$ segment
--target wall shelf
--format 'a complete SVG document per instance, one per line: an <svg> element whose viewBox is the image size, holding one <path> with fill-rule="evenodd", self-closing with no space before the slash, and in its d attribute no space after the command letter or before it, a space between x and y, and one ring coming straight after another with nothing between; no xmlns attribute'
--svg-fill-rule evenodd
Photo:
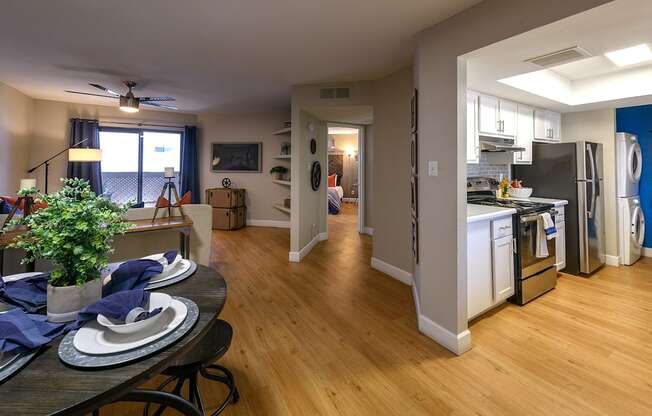
<svg viewBox="0 0 652 416"><path fill-rule="evenodd" d="M287 160L292 158L292 156L290 155L277 155L272 158L277 159L283 159Z"/></svg>
<svg viewBox="0 0 652 416"><path fill-rule="evenodd" d="M282 185L287 186L291 186L291 181L277 180L273 180L273 182Z"/></svg>
<svg viewBox="0 0 652 416"><path fill-rule="evenodd" d="M291 210L283 205L279 204L274 204L273 207L279 210L288 214L289 215L291 214Z"/></svg>
<svg viewBox="0 0 652 416"><path fill-rule="evenodd" d="M291 134L291 127L287 127L289 128L284 128L276 131L271 134L275 135L286 135Z"/></svg>

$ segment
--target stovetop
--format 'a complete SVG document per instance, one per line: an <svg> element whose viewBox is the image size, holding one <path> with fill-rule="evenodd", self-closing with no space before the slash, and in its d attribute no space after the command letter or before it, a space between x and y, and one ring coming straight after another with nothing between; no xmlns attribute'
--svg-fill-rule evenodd
<svg viewBox="0 0 652 416"><path fill-rule="evenodd" d="M544 211L553 208L553 204L513 200L503 199L499 199L494 196L482 195L477 195L467 194L467 203L472 204L490 206L494 206L504 208L511 208L516 209L518 214L525 214Z"/></svg>

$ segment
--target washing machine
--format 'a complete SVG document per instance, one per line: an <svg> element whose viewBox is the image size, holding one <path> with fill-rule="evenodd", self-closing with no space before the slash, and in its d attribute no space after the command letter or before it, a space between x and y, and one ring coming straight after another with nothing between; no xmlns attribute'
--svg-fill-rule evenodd
<svg viewBox="0 0 652 416"><path fill-rule="evenodd" d="M643 162L642 158L641 149L636 135L625 133L616 133L616 159L617 181L617 197L630 197L639 195L639 183L642 171Z"/></svg>
<svg viewBox="0 0 652 416"><path fill-rule="evenodd" d="M627 198L618 198L619 210L620 236L619 242L621 257L621 264L630 265L634 263L640 258L645 232L645 221L643 212L640 205L640 201L639 197L631 197Z"/></svg>

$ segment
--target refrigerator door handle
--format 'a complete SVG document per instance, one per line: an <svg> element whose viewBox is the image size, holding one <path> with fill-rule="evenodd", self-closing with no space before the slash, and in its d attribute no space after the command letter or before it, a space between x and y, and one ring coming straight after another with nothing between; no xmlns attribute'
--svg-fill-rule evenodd
<svg viewBox="0 0 652 416"><path fill-rule="evenodd" d="M590 164L591 168L591 179L592 193L590 207L587 213L588 219L593 219L595 214L595 208L597 197L597 186L596 182L599 180L596 176L596 171L597 171L592 149L590 144L588 142L586 145L586 151L589 157Z"/></svg>

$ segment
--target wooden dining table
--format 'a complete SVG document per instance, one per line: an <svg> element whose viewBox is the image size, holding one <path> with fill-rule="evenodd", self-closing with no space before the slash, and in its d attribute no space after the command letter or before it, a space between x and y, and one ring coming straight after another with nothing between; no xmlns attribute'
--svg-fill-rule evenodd
<svg viewBox="0 0 652 416"><path fill-rule="evenodd" d="M179 404L177 397L170 394L136 388L175 362L175 360L194 348L215 323L224 305L226 298L226 283L222 276L213 269L199 265L195 274L179 283L156 290L174 296L184 297L193 301L199 306L199 318L193 329L176 343L163 350L140 360L111 368L95 369L91 370L74 368L66 365L58 357L58 346L63 336L43 348L23 369L0 385L0 415L24 416L49 415L83 415L94 411L104 405L119 401L145 402L151 400L160 404L161 400L171 400L170 405ZM186 414L196 414L190 409Z"/></svg>

